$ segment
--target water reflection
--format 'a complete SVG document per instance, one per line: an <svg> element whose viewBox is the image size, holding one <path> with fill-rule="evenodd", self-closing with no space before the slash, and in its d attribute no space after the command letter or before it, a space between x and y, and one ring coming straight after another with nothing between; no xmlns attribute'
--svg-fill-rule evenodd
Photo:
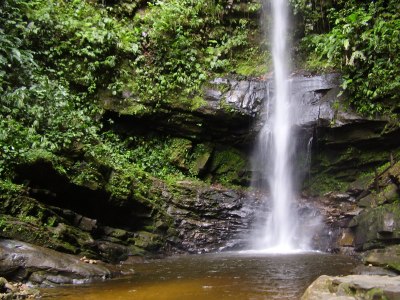
<svg viewBox="0 0 400 300"><path fill-rule="evenodd" d="M60 289L46 290L46 299L98 299L111 300L140 299L233 299L298 299L310 283L320 275L324 274L331 275L348 274L355 264L351 258L342 256L313 253L290 255L246 255L234 253L221 254L171 257L166 259L137 264L133 266L136 273L128 278L109 281L82 286L69 287Z"/></svg>

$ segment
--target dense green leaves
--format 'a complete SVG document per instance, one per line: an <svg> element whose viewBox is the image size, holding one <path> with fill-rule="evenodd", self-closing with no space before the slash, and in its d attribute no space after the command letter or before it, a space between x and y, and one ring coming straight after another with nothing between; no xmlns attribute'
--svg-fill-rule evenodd
<svg viewBox="0 0 400 300"><path fill-rule="evenodd" d="M332 28L329 32L323 34L309 35L304 39L304 43L311 54L309 61L311 65L340 69L344 79L343 87L350 97L350 101L361 113L370 114L382 112L384 108L389 109L398 106L400 87L400 58L398 54L400 50L400 5L397 0L385 1L364 2L348 1L341 9L332 9L329 15Z"/></svg>
<svg viewBox="0 0 400 300"><path fill-rule="evenodd" d="M183 175L173 163L163 164L173 147L168 141L147 140L144 144L121 141L115 134L102 132L102 111L98 96L104 92L120 97L123 92L133 96L128 101L151 102L154 107L173 102L182 106L196 107L199 102L199 97L193 97L211 74L230 71L235 55L235 50L248 45L250 24L247 17L228 16L230 0L164 0L142 1L28 0L0 0L0 178L12 178L15 165L31 160L34 153L49 153L56 157L68 156L79 157L83 156L90 161L102 160L102 164L117 170L134 166L162 177L175 173ZM260 7L254 3L250 7L253 14ZM83 174L85 180L91 176Z"/></svg>
<svg viewBox="0 0 400 300"><path fill-rule="evenodd" d="M142 98L158 102L167 102L173 100L171 94L179 94L184 97L190 96L197 93L202 85L212 72L225 71L229 66L229 57L236 48L245 46L248 41L248 25L244 19L234 20L225 19L225 12L226 1L200 0L160 0L149 3L149 9L142 15L137 16L134 20L136 28L140 28L140 47L139 55L128 63L127 72L121 76L118 88L131 90L134 94Z"/></svg>

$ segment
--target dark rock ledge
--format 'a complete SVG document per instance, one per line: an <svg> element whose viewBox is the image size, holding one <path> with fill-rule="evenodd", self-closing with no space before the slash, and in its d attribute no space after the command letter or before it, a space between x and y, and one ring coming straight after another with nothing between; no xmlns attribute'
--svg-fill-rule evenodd
<svg viewBox="0 0 400 300"><path fill-rule="evenodd" d="M21 282L27 282L42 286L54 286L60 284L82 283L94 280L103 280L117 274L112 269L112 267L102 263L92 261L92 264L86 262L73 255L62 253L49 249L18 241L4 239L0 241L0 274L10 280Z"/></svg>

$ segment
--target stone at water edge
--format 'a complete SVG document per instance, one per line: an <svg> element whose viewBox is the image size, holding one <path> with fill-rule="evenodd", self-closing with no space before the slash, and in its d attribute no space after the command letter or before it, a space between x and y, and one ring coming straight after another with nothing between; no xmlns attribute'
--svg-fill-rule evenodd
<svg viewBox="0 0 400 300"><path fill-rule="evenodd" d="M333 277L322 275L310 285L302 296L301 300L345 300L368 299L381 299L396 300L400 299L400 276L393 277L373 275L352 275L341 277Z"/></svg>
<svg viewBox="0 0 400 300"><path fill-rule="evenodd" d="M53 250L22 242L11 240L0 240L0 275L16 281L27 281L34 284L51 285L85 282L96 279L103 279L111 277L111 271L105 265L95 264L88 264L81 261L78 257L68 254L61 253Z"/></svg>
<svg viewBox="0 0 400 300"><path fill-rule="evenodd" d="M12 283L8 281L4 278L0 276L0 299L27 299L40 298L40 293L37 289L29 287L27 285L20 283Z"/></svg>
<svg viewBox="0 0 400 300"><path fill-rule="evenodd" d="M400 273L400 245L394 245L381 249L375 249L371 251L366 252L364 260L366 264L371 264L375 266L383 267L389 269L398 273Z"/></svg>

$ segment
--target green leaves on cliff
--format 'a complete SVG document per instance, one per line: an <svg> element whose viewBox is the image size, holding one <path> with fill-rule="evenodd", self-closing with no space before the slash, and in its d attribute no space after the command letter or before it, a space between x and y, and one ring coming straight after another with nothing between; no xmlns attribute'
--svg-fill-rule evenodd
<svg viewBox="0 0 400 300"><path fill-rule="evenodd" d="M141 1L31 0L0 0L0 177L12 178L14 165L30 160L30 155L36 151L45 151L57 156L90 157L94 149L106 149L110 155L99 156L110 161L111 166L134 164L161 177L179 170L173 163L164 166L163 159L169 155L169 146L149 142L149 146L130 145L137 150L127 151L124 142L110 139L107 133L102 133L102 111L98 99L102 93L116 97L129 94L127 101L149 101L151 108L173 103L177 107L197 107L201 101L195 95L204 81L213 74L230 70L235 56L235 50L246 47L250 35L251 21L248 14L255 14L260 7L255 3L247 5L246 15L233 10L232 3L240 8L243 3L229 0L163 0ZM156 149L148 149L154 144Z"/></svg>
<svg viewBox="0 0 400 300"><path fill-rule="evenodd" d="M177 93L184 97L191 96L199 91L201 85L209 76L211 72L226 70L229 65L229 56L232 56L234 50L247 44L248 36L248 25L244 19L230 20L225 17L227 1L197 0L160 0L150 2L148 9L134 18L135 26L139 31L140 37L139 55L127 63L126 72L121 76L119 84L115 85L119 90L128 89L141 99L153 100L162 102L174 100L171 95Z"/></svg>
<svg viewBox="0 0 400 300"><path fill-rule="evenodd" d="M104 8L95 6L85 1L78 1L66 2L58 0L45 1L37 0L28 3L27 16L30 21L27 36L30 40L30 46L38 51L38 56L48 70L58 76L66 78L79 89L86 92L95 92L97 88L104 86L118 74L116 67L121 61L124 56L137 54L139 47L138 43L137 32L123 21L112 18Z"/></svg>
<svg viewBox="0 0 400 300"><path fill-rule="evenodd" d="M400 86L400 58L398 54L400 50L400 4L396 0L386 1L362 2L348 1L340 9L331 9L329 14L331 29L328 33L307 36L304 40L304 45L312 55L310 62L315 65L338 69L342 72L344 80L343 87L348 94L351 102L362 114L380 113L385 108L397 107L399 98Z"/></svg>

